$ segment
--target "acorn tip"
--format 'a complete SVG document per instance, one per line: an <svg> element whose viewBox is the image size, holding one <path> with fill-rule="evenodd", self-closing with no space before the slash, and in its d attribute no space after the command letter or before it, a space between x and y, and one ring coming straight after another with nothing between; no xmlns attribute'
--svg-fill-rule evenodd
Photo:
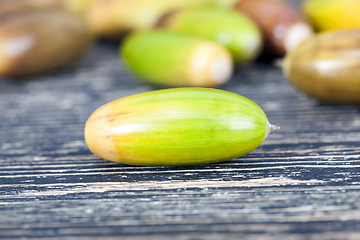
<svg viewBox="0 0 360 240"><path fill-rule="evenodd" d="M271 132L280 130L282 128L280 126L272 125L271 126Z"/></svg>

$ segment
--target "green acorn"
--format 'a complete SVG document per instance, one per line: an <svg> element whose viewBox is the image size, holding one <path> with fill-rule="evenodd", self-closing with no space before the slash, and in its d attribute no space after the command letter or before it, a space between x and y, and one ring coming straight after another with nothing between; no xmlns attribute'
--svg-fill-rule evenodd
<svg viewBox="0 0 360 240"><path fill-rule="evenodd" d="M217 42L229 50L233 58L236 63L243 62L248 62L254 60L259 54L262 48L262 38L261 33L257 26L246 16L233 10L223 8L203 7L202 8L190 9L179 11L169 15L160 22L160 27L168 29L172 31L184 34L196 36Z"/></svg>
<svg viewBox="0 0 360 240"><path fill-rule="evenodd" d="M230 55L226 49L216 43L193 37L165 31L158 30L138 32L129 36L125 41L121 49L122 53L121 55L127 68L137 76L146 82L158 85L175 87L182 86L213 87L217 86L226 82L230 79L233 71L233 65Z"/></svg>
<svg viewBox="0 0 360 240"><path fill-rule="evenodd" d="M260 107L250 100L242 96L221 90L202 88L174 88L138 94L113 101L97 109L88 119L85 128L85 140L90 150L96 155L106 160L133 165L158 165L162 166L179 165L194 165L218 162L232 159L247 154L259 146L271 131L279 128L269 123L266 116Z"/></svg>

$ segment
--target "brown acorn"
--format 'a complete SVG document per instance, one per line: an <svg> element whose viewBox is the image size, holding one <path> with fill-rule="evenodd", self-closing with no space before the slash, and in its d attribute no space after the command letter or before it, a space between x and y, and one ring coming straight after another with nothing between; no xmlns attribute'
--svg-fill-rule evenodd
<svg viewBox="0 0 360 240"><path fill-rule="evenodd" d="M340 30L321 33L299 45L296 49L288 54L283 63L283 68L286 78L299 89L309 95L322 101L340 104L360 104L360 57L359 53L360 43L360 29L354 29L352 30Z"/></svg>
<svg viewBox="0 0 360 240"><path fill-rule="evenodd" d="M0 0L0 24L6 18L15 13L16 12L29 9L31 8L31 5L30 5L23 1L2 1Z"/></svg>
<svg viewBox="0 0 360 240"><path fill-rule="evenodd" d="M233 7L238 11L244 13L250 17L261 29L265 40L265 52L269 53L275 56L281 57L287 52L295 48L299 43L313 35L313 29L297 11L284 1L268 0L241 0Z"/></svg>
<svg viewBox="0 0 360 240"><path fill-rule="evenodd" d="M81 56L93 40L84 20L76 15L64 12L49 9L45 10L23 9L24 10L14 12L1 19L0 32L0 76L17 77L39 74L53 70L68 65Z"/></svg>

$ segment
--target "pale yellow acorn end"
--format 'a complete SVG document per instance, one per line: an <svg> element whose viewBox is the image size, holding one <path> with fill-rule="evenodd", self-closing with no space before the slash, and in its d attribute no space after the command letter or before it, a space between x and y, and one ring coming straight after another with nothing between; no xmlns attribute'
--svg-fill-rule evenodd
<svg viewBox="0 0 360 240"><path fill-rule="evenodd" d="M231 78L233 71L233 63L230 54L222 47L216 44L210 42L206 42L196 49L193 55L191 63L190 72L190 79L193 79L189 85L196 86L205 86L214 87L225 83Z"/></svg>
<svg viewBox="0 0 360 240"><path fill-rule="evenodd" d="M93 113L89 118L86 123L85 130L84 129L86 143L91 152L101 158L106 159L110 161L119 161L119 156L118 151L115 146L112 137L112 133L108 130L112 130L111 123L111 116L109 116L109 111L111 114L111 106L112 105L108 104L103 106Z"/></svg>

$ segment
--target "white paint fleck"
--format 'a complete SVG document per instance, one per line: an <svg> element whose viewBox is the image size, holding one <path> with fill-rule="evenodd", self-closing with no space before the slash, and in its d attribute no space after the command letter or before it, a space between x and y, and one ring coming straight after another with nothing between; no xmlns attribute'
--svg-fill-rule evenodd
<svg viewBox="0 0 360 240"><path fill-rule="evenodd" d="M84 211L88 214L89 214L93 213L93 209L86 209L86 211Z"/></svg>
<svg viewBox="0 0 360 240"><path fill-rule="evenodd" d="M67 110L72 108L74 104L72 100L70 99L64 99L61 104L61 108Z"/></svg>

